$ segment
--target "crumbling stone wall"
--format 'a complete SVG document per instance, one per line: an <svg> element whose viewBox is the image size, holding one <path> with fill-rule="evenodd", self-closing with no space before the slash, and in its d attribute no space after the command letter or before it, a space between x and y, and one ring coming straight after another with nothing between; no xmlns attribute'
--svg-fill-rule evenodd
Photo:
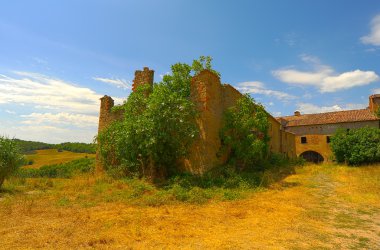
<svg viewBox="0 0 380 250"><path fill-rule="evenodd" d="M223 116L225 111L229 108L235 105L242 94L229 84L221 84L220 79L216 74L208 70L204 70L191 79L191 99L195 104L200 114L197 120L197 124L200 132L200 137L193 145L191 149L188 158L180 161L184 169L193 173L201 174L215 166L225 163L228 158L228 152L220 153L221 144L221 140L219 136L220 130L223 125ZM288 132L282 131L282 125L276 119L269 115L270 128L269 135L271 137L270 144L270 151L285 154L291 157L295 157L295 148L294 135ZM111 110L114 104L112 98L108 96L104 96L101 100L101 104L99 120L99 132L106 128L110 123L123 117L124 113L113 113ZM146 67L141 71L139 70L135 72L135 78L133 82L133 91L141 84L149 84L153 86L154 71ZM97 168L102 169L100 160L97 155Z"/></svg>
<svg viewBox="0 0 380 250"><path fill-rule="evenodd" d="M111 109L114 107L114 100L109 96L106 95L99 99L101 103L100 106L99 119L98 130L98 134L109 126L113 122L118 120L122 120L124 116L124 110L120 109L115 111ZM135 77L133 81L132 90L134 90L139 86L143 84L148 84L153 88L154 71L149 69L148 67L144 67L143 71L139 70L135 71ZM97 149L96 158L96 172L102 172L103 168L98 150Z"/></svg>
<svg viewBox="0 0 380 250"><path fill-rule="evenodd" d="M229 84L221 84L219 77L209 70L204 70L192 79L191 84L191 98L200 113L197 123L200 131L200 139L194 143L189 156L184 162L185 169L194 173L202 173L217 165L225 163L228 158L228 152L224 153L220 152L221 144L221 140L219 136L220 130L223 125L223 114L229 108L236 105L238 100L243 95ZM295 148L294 135L288 132L282 131L282 126L275 118L268 114L269 116L270 129L269 134L271 138L269 143L271 152L282 153L290 157L295 157Z"/></svg>
<svg viewBox="0 0 380 250"><path fill-rule="evenodd" d="M373 112L377 112L378 108L379 110L380 104L380 94L377 94L369 96L369 109Z"/></svg>
<svg viewBox="0 0 380 250"><path fill-rule="evenodd" d="M153 87L154 73L154 71L149 69L148 67L144 67L142 71L140 70L135 71L135 76L133 81L132 90L133 91L135 91L137 87L144 84L148 84L152 87Z"/></svg>

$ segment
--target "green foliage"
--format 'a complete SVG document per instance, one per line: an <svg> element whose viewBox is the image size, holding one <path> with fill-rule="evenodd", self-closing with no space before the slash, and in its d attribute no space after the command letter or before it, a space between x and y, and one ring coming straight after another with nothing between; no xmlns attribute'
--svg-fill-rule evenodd
<svg viewBox="0 0 380 250"><path fill-rule="evenodd" d="M27 168L23 168L19 169L15 175L22 178L37 178L41 177L54 178L70 178L76 174L81 173L90 173L94 171L95 159L91 158L84 158L80 159L74 160L70 162L59 164L49 165L43 166L37 169Z"/></svg>
<svg viewBox="0 0 380 250"><path fill-rule="evenodd" d="M380 129L371 127L365 127L360 129L350 130L340 129L336 131L331 141L331 147L337 161L341 163L345 162L350 165L356 165L367 164L376 162L380 162Z"/></svg>
<svg viewBox="0 0 380 250"><path fill-rule="evenodd" d="M18 145L22 154L28 154L33 153L33 151L37 150L50 149L54 148L54 145L52 144L44 143L42 142L28 141L17 139L13 139Z"/></svg>
<svg viewBox="0 0 380 250"><path fill-rule="evenodd" d="M241 169L248 169L257 167L267 159L268 151L268 143L269 139L268 132L269 125L268 116L262 105L255 102L253 98L247 94L238 100L237 105L228 109L225 114L225 119L224 126L221 131L221 136L223 144L222 151L230 151L230 163Z"/></svg>
<svg viewBox="0 0 380 250"><path fill-rule="evenodd" d="M50 144L41 142L29 141L22 140L18 139L14 139L12 140L16 141L19 147L22 154L30 154L34 153L35 150L54 149L55 148L59 150L64 150L79 153L94 153L96 152L96 148L95 144L91 143L68 142L67 142L59 144Z"/></svg>
<svg viewBox="0 0 380 250"><path fill-rule="evenodd" d="M23 157L19 152L19 148L17 144L17 141L1 136L0 137L0 187L1 187L5 179L15 172L22 165L24 161Z"/></svg>
<svg viewBox="0 0 380 250"><path fill-rule="evenodd" d="M55 145L54 146L55 149L69 151L77 153L88 153L92 154L96 153L96 148L95 144L91 143L87 143L71 142L67 142Z"/></svg>
<svg viewBox="0 0 380 250"><path fill-rule="evenodd" d="M155 84L153 90L147 85L139 86L129 97L122 107L125 111L125 120L115 122L98 135L102 160L108 172L117 177L132 175L154 177L163 177L177 173L178 160L187 155L190 147L199 132L195 120L198 115L194 105L190 99L190 82L193 75L204 69L211 69L211 57L201 57L199 61L194 59L193 66L181 63L174 64L171 68L171 74L164 76L162 82Z"/></svg>

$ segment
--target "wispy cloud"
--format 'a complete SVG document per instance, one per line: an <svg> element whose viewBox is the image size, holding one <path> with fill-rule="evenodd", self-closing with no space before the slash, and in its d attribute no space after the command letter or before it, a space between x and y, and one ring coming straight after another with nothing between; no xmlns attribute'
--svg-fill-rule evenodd
<svg viewBox="0 0 380 250"><path fill-rule="evenodd" d="M59 79L40 74L28 72L20 72L16 71L11 75L0 75L0 105L5 104L12 104L16 112L22 105L23 114L15 117L11 125L0 124L0 132L9 135L24 139L45 141L50 142L75 141L83 141L90 142L95 134L98 123L99 99L102 95L98 94L93 90ZM114 98L116 103L122 103L122 98ZM29 114L25 114L25 110L31 110ZM10 110L8 113L15 112Z"/></svg>
<svg viewBox="0 0 380 250"><path fill-rule="evenodd" d="M360 39L362 43L376 46L380 46L380 14L379 14L372 19L370 25L370 34L367 35L360 38Z"/></svg>
<svg viewBox="0 0 380 250"><path fill-rule="evenodd" d="M5 110L6 113L11 114L16 114L16 112L15 111L7 110L9 109Z"/></svg>
<svg viewBox="0 0 380 250"><path fill-rule="evenodd" d="M334 92L359 86L367 85L380 79L378 75L373 71L369 71L355 70L342 73L336 73L332 67L327 65L323 65L317 57L306 55L301 55L301 60L311 66L313 70L307 71L303 71L295 69L279 69L272 72L273 75L280 80L286 83L294 84L304 86L314 86L318 88L320 92L324 93L327 92Z"/></svg>
<svg viewBox="0 0 380 250"><path fill-rule="evenodd" d="M39 125L39 124L59 126L65 126L67 125L79 127L97 127L98 123L98 117L94 115L73 114L62 112L57 114L49 113L32 113L28 115L21 115L22 118L25 118L25 120L21 122L22 124Z"/></svg>
<svg viewBox="0 0 380 250"><path fill-rule="evenodd" d="M107 78L97 77L93 77L94 80L106 83L116 87L119 88L126 90L130 90L131 88L131 83L123 79L115 78Z"/></svg>
<svg viewBox="0 0 380 250"><path fill-rule="evenodd" d="M42 108L50 108L72 113L97 114L99 109L99 98L103 96L88 88L78 86L72 83L66 82L62 80L35 73L25 72L14 72L17 77L12 77L4 75L0 75L0 103L29 104ZM114 98L116 102L120 103L123 101L119 98Z"/></svg>
<svg viewBox="0 0 380 250"><path fill-rule="evenodd" d="M380 88L376 89L374 89L373 92L375 94L380 94Z"/></svg>
<svg viewBox="0 0 380 250"><path fill-rule="evenodd" d="M264 83L257 81L253 81L251 82L246 82L238 83L237 85L237 89L243 93L258 94L270 96L272 96L280 100L285 101L296 99L296 97L287 93L275 90L268 89L266 88Z"/></svg>
<svg viewBox="0 0 380 250"><path fill-rule="evenodd" d="M362 109L366 108L366 104L357 104L351 103L341 106L343 105L339 105L325 106L319 106L314 104L308 103L298 103L297 106L297 110L304 114L309 114L318 113L329 112L346 110L357 109Z"/></svg>

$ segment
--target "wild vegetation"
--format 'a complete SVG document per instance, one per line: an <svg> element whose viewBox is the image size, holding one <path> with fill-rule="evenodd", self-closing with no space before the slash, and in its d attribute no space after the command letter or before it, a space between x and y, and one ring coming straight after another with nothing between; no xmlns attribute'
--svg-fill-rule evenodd
<svg viewBox="0 0 380 250"><path fill-rule="evenodd" d="M75 174L70 179L54 178L28 178L14 177L5 181L3 189L0 193L0 230L2 249L49 248L99 248L104 249L133 248L139 249L226 248L238 248L333 249L378 249L380 240L379 228L380 200L380 166L365 166L358 168L336 165L307 165L296 167L294 174L278 178L282 173L268 170L253 179L259 184L254 188L247 188L244 179L223 168L218 176L236 176L223 180L212 179L214 184L207 183L208 178L195 180L190 176L173 180L171 186L166 188L158 188L143 179L130 178L116 179L105 177L98 178L90 174ZM19 237L26 234L30 237Z"/></svg>
<svg viewBox="0 0 380 250"><path fill-rule="evenodd" d="M269 138L268 133L269 124L268 120L268 116L263 106L255 102L253 98L247 94L237 101L236 106L229 108L225 114L224 126L221 131L221 137L223 144L222 151L230 151L229 165L230 164L240 170L245 170L248 168L259 168L265 166L265 161L267 161L269 152L268 147Z"/></svg>
<svg viewBox="0 0 380 250"><path fill-rule="evenodd" d="M132 176L164 179L178 174L179 167L178 163L181 158L186 157L192 144L196 139L199 132L196 124L197 112L193 103L190 99L190 82L192 77L205 69L209 70L220 76L211 66L211 57L202 56L198 60L194 60L192 65L181 63L174 64L171 68L171 73L164 76L161 82L154 84L153 89L148 85L139 86L129 97L123 105L115 108L124 110L125 116L123 120L114 122L98 136L101 158L108 173L117 177ZM225 115L226 124L221 133L224 145L222 150L231 152L231 158L228 164L237 170L247 170L259 165L264 166L265 161L268 161L268 124L267 115L262 106L247 95L242 97L235 108L231 108Z"/></svg>
<svg viewBox="0 0 380 250"><path fill-rule="evenodd" d="M69 151L79 153L89 153L95 154L96 150L95 144L91 143L66 142L65 143L55 144L44 143L44 142L29 141L17 139L12 139L17 142L19 149L20 147L20 152L23 154L34 154L36 150L55 149Z"/></svg>
<svg viewBox="0 0 380 250"><path fill-rule="evenodd" d="M15 141L5 137L1 136L0 137L0 189L5 179L17 171L18 168L22 165L23 161L23 156L19 153L19 149L17 144Z"/></svg>
<svg viewBox="0 0 380 250"><path fill-rule="evenodd" d="M341 129L337 130L332 139L331 144L331 148L338 163L346 163L350 165L359 165L380 162L380 129L371 127L366 127L362 128L349 130Z"/></svg>
<svg viewBox="0 0 380 250"><path fill-rule="evenodd" d="M86 158L94 158L95 154L80 153L76 153L68 151L62 151L55 149L47 149L43 150L36 150L33 154L29 154L25 155L24 165L28 168L39 168L46 165L52 165L66 163L77 159Z"/></svg>

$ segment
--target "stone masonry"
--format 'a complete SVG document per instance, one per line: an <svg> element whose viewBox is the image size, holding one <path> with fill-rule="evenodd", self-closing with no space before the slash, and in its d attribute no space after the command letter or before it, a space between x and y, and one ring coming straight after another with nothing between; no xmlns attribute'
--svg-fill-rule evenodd
<svg viewBox="0 0 380 250"><path fill-rule="evenodd" d="M221 84L220 78L215 74L208 70L204 70L191 79L191 99L195 104L200 114L197 123L200 132L200 136L194 143L187 159L182 159L181 164L184 170L197 174L201 174L213 167L225 163L228 157L226 153L224 155L220 153L221 141L219 137L219 132L223 122L223 113L230 107L234 106L242 94L229 84ZM270 143L271 152L281 153L291 157L295 157L294 134L283 131L281 123L269 115L270 129L269 134L271 138ZM108 96L103 96L101 102L98 133L100 132L115 120L122 118L123 113L113 113L112 108L114 105L112 98ZM140 84L148 84L153 85L154 71L144 66L143 71L136 71L133 83L133 92ZM97 167L100 171L102 167L99 158L97 156Z"/></svg>

